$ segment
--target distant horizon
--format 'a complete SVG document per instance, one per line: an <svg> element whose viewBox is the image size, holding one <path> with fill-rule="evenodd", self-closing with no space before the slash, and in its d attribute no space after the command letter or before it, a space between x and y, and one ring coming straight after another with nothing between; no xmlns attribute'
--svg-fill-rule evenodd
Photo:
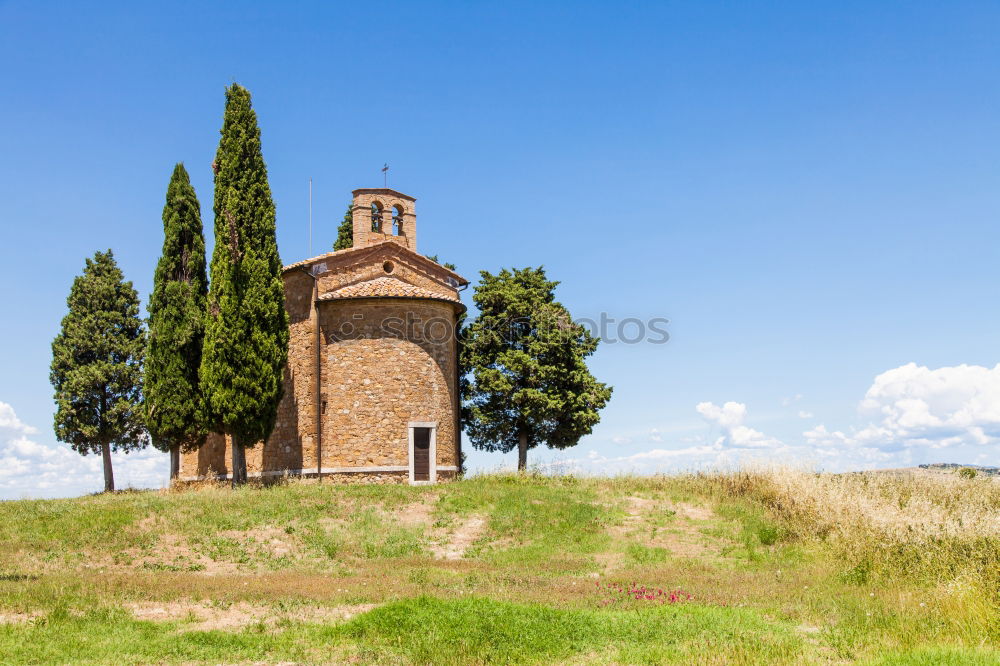
<svg viewBox="0 0 1000 666"><path fill-rule="evenodd" d="M544 476L565 476L611 478L623 476L674 476L697 473L731 471L735 469L752 469L760 467L777 467L793 469L802 469L825 474L850 474L864 472L912 471L932 467L952 467L957 468L970 467L991 476L1000 476L1000 466L942 462L920 464L907 467L887 467L833 471L811 468L807 465L798 464L794 461L783 463L763 461L734 466L718 465L707 465L701 468L634 471L620 471L613 473L585 470L561 469L561 461L555 460L541 465L531 463L529 458L528 474L540 473ZM134 485L118 483L117 493L170 491L167 453L156 452L163 460L163 477L161 485ZM98 487L94 491L72 494L62 494L24 495L16 497L0 497L0 501L24 501L73 499L104 494ZM516 459L507 464L481 468L465 472L468 477L497 474L517 474ZM128 454L114 454L117 458L115 462L116 476L119 469L128 469ZM288 480L316 483L316 478L290 475ZM343 485L325 475L322 483L333 486ZM229 482L224 479L214 482L226 486ZM95 486L102 482L98 474L95 478ZM194 482L194 486L213 482ZM251 475L251 482L257 482L257 478ZM98 456L89 456L97 460Z"/></svg>

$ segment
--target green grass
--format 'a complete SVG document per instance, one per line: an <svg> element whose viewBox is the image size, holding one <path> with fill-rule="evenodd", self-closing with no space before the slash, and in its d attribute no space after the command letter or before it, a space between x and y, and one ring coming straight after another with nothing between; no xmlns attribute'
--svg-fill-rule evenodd
<svg viewBox="0 0 1000 666"><path fill-rule="evenodd" d="M503 475L494 477L488 482L467 482L450 485L438 504L436 514L440 516L466 516L478 513L489 515L487 542L500 542L506 544L505 548L483 550L481 556L484 561L503 566L540 567L553 568L560 573L592 570L588 556L607 546L608 538L604 528L612 519L613 511L597 503L595 490L572 477L549 479L536 476Z"/></svg>
<svg viewBox="0 0 1000 666"><path fill-rule="evenodd" d="M376 661L390 661L401 658L410 663L446 662L451 663L521 663L562 660L574 655L593 654L621 663L691 663L703 649L707 635L719 638L717 657L732 660L791 662L801 657L803 641L787 626L765 620L753 610L696 606L664 606L624 611L606 611L552 608L539 604L517 604L477 598L448 601L422 597L385 605L345 624L338 633L365 647L364 655Z"/></svg>
<svg viewBox="0 0 1000 666"><path fill-rule="evenodd" d="M64 500L0 502L0 663L243 663L289 661L304 663L684 663L741 664L854 662L868 664L1000 663L1000 616L997 602L981 573L994 562L998 539L982 532L940 540L940 561L933 543L912 561L913 547L903 541L894 549L857 529L857 548L830 526L792 511L786 498L762 481L681 477L589 479L496 474L433 487L340 486L299 483L263 488L124 493ZM693 600L662 605L609 592L608 584L684 590ZM256 609L259 619L206 630L204 609ZM435 558L434 549L474 522L480 526L462 558ZM895 506L915 502L928 494L922 488L876 486ZM138 618L136 608L171 604L190 611L155 620ZM961 512L962 503L942 490L941 497ZM345 621L341 608L356 614Z"/></svg>
<svg viewBox="0 0 1000 666"><path fill-rule="evenodd" d="M0 654L4 663L46 664L51 663L98 663L102 664L203 661L224 661L228 663L270 659L273 654L282 654L291 659L302 659L306 657L308 645L294 632L260 632L250 629L239 632L177 632L175 625L134 620L129 612L101 607L77 615L58 608L28 626L0 625Z"/></svg>
<svg viewBox="0 0 1000 666"><path fill-rule="evenodd" d="M670 558L670 553L666 548L658 547L650 547L633 543L626 546L626 552L629 559L632 563L639 565L667 562Z"/></svg>
<svg viewBox="0 0 1000 666"><path fill-rule="evenodd" d="M292 660L321 661L337 654L379 663L533 663L564 659L577 655L596 655L623 663L690 663L703 650L708 635L718 639L716 656L733 661L792 663L802 656L803 641L788 626L768 621L752 610L670 606L638 611L607 611L556 609L539 604L518 604L477 598L450 600L421 597L384 605L341 625L289 623L272 631L254 624L241 631L178 631L182 623L162 624L134 620L126 611L98 608L79 615L58 608L26 628L0 626L0 644L6 657L27 663L137 663L148 662Z"/></svg>

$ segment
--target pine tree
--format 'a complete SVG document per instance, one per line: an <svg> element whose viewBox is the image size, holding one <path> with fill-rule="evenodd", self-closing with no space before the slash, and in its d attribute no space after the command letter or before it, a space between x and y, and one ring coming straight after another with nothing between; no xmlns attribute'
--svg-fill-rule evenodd
<svg viewBox="0 0 1000 666"><path fill-rule="evenodd" d="M128 451L145 447L148 441L142 420L141 391L142 367L145 345L145 332L139 314L139 299L131 282L126 282L109 249L87 260L82 275L75 278L67 302L70 312L63 318L60 332L53 341L50 380L55 390L56 409L54 428L57 440L68 443L80 454L98 453L102 454L106 493L115 491L111 452Z"/></svg>
<svg viewBox="0 0 1000 666"><path fill-rule="evenodd" d="M208 281L206 273L205 243L198 199L183 164L178 163L175 167L168 186L163 214L164 240L162 253L154 275L154 286L149 303L149 337L144 376L145 419L154 447L170 453L172 479L178 478L181 449L194 449L203 442L206 432L204 428L199 373L202 355Z"/></svg>
<svg viewBox="0 0 1000 666"><path fill-rule="evenodd" d="M333 246L334 251L337 251L353 247L353 228L352 205L353 204L349 203L342 221L338 227L338 234Z"/></svg>
<svg viewBox="0 0 1000 666"><path fill-rule="evenodd" d="M518 448L518 470L526 469L528 450L542 444L559 450L573 446L599 422L598 412L609 401L612 389L593 378L584 360L595 351L599 341L583 327L573 322L567 309L555 300L554 290L558 282L547 280L543 268L500 271L496 276L484 271L472 298L480 313L466 330L461 348L461 364L466 373L463 384L465 426L473 446L482 450L507 452Z"/></svg>
<svg viewBox="0 0 1000 666"><path fill-rule="evenodd" d="M282 372L287 360L289 325L284 303L281 263L277 247L275 213L260 143L260 133L249 92L235 83L226 90L226 103L221 137L213 167L215 174L214 210L215 244L210 267L210 282L204 344L200 376L211 427L232 437L232 478L234 486L246 482L245 449L267 438L273 429L282 392Z"/></svg>

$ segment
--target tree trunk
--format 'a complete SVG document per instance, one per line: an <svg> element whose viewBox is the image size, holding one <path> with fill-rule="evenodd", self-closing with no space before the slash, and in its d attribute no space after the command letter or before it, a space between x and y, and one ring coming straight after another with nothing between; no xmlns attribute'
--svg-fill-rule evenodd
<svg viewBox="0 0 1000 666"><path fill-rule="evenodd" d="M179 477L180 463L180 444L173 444L170 449L170 479L171 483L175 482Z"/></svg>
<svg viewBox="0 0 1000 666"><path fill-rule="evenodd" d="M241 444L239 449L240 453L240 466L239 470L240 474L240 485L247 484L248 476L246 458L246 449L245 445Z"/></svg>
<svg viewBox="0 0 1000 666"><path fill-rule="evenodd" d="M103 467L105 483L105 492L114 492L115 488L114 479L111 456L111 450L110 443L104 442L101 446L101 450L103 462Z"/></svg>
<svg viewBox="0 0 1000 666"><path fill-rule="evenodd" d="M233 488L245 484L247 479L247 474L245 454L245 447L242 441L234 436L231 438L232 444L232 466L231 474Z"/></svg>
<svg viewBox="0 0 1000 666"><path fill-rule="evenodd" d="M522 432L517 436L519 437L518 446L518 471L522 472L526 470L527 456L527 452L528 448L527 443L527 433Z"/></svg>

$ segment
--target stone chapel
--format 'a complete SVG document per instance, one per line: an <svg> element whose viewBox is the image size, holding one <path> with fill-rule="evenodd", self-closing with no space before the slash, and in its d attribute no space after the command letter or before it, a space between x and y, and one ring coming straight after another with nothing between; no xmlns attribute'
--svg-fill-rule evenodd
<svg viewBox="0 0 1000 666"><path fill-rule="evenodd" d="M353 246L283 267L285 305L290 321L289 355L284 374L284 392L274 429L267 441L246 450L248 477L320 476L343 482L431 483L456 476L461 460L459 413L457 325L464 308L459 293L469 284L465 278L418 253L415 199L389 188L353 190ZM213 434L200 449L181 455L180 481L229 478L231 453L227 440Z"/></svg>

